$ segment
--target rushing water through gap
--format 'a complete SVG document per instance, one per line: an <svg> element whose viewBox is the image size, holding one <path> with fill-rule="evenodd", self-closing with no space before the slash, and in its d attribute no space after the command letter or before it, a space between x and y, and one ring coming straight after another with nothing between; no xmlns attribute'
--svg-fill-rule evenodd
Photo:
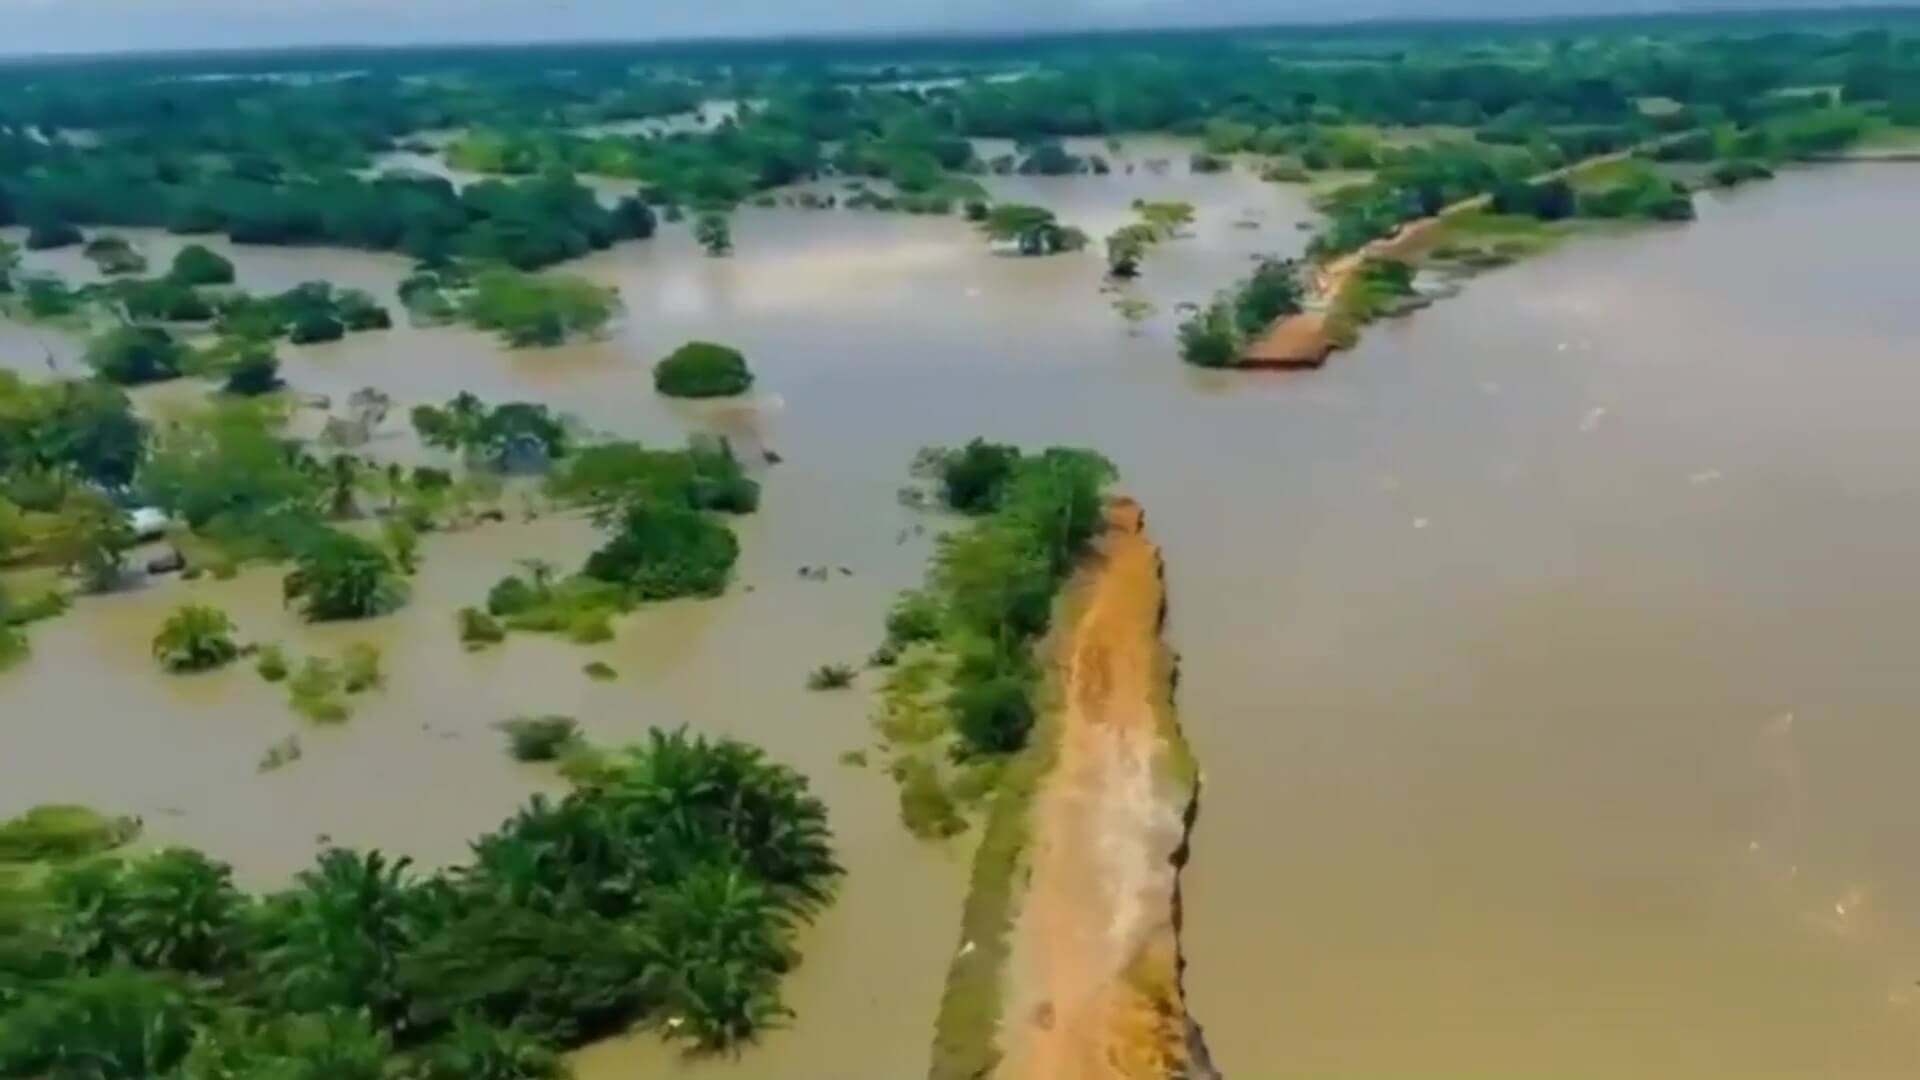
<svg viewBox="0 0 1920 1080"><path fill-rule="evenodd" d="M1138 195L1199 203L1196 234L1154 252L1141 285L1162 313L1136 338L1108 307L1098 254L1033 261L992 256L958 219L743 209L733 259L700 258L683 226L568 268L621 286L629 316L607 341L513 354L468 331L404 329L282 352L295 387L336 397L377 384L405 408L469 389L485 398L537 397L599 428L665 444L710 428L780 451L760 514L737 522L745 548L737 586L722 600L648 608L591 650L524 635L487 654L461 652L451 616L525 556L574 565L594 543L586 524L557 516L430 539L412 605L366 626L301 627L280 611L277 571L88 600L33 632L34 658L0 678L0 814L56 799L145 815L151 841L200 844L264 888L310 862L321 836L444 863L552 776L508 760L492 723L519 712L570 713L600 742L677 724L748 738L805 771L826 800L849 877L786 986L796 1021L738 1058L685 1064L648 1034L583 1053L582 1076L904 1077L922 1074L970 852L917 843L899 826L891 781L836 759L869 741L864 695L804 692L807 669L867 654L890 596L917 579L930 547L894 496L916 447L973 437L1092 445L1115 459L1167 556L1185 728L1207 777L1186 892L1189 1003L1228 1077L1909 1077L1920 1053L1920 812L1906 775L1920 748L1920 671L1904 655L1920 583L1909 570L1920 524L1912 403L1920 392L1919 258L1896 224L1920 211L1916 172L1899 166L1828 167L1703 200L1698 224L1592 239L1472 283L1460 297L1371 333L1319 374L1275 377L1194 372L1173 359L1173 310L1242 274L1251 253L1300 251L1303 193L1236 175L1193 177L1176 175L990 180L999 197L1038 200L1099 237ZM386 649L391 682L340 729L309 728L246 667L195 679L161 676L146 649L163 615L190 597L227 607L246 634L305 654L368 639ZM747 407L673 405L652 393L648 365L694 336L743 347L761 378ZM321 277L391 295L406 261L357 253L239 248L235 259L256 289ZM44 329L0 326L6 364L42 372ZM306 758L275 773L254 772L263 749L297 730ZM794 571L822 563L851 570L814 583ZM622 677L595 684L579 668L596 658ZM77 253L34 254L29 267L76 262ZM178 241L140 235L151 257Z"/></svg>

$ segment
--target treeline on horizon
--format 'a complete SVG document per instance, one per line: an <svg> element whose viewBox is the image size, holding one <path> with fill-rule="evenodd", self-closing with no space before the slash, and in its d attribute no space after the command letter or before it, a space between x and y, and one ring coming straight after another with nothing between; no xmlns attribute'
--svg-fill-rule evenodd
<svg viewBox="0 0 1920 1080"><path fill-rule="evenodd" d="M1348 160L1328 138L1339 127L1439 125L1464 132L1430 168L1432 192L1489 189L1509 148L1525 148L1529 166L1635 144L1660 133L1721 127L1743 132L1787 112L1872 108L1875 115L1920 117L1920 34L1895 34L1916 21L1887 14L1865 30L1835 16L1449 25L1391 34L1385 26L1242 37L1190 31L981 41L705 43L684 54L633 47L279 54L274 78L240 77L222 55L165 74L138 59L6 68L0 82L0 220L59 236L75 226L149 226L268 244L324 244L404 252L430 265L459 257L535 269L653 231L653 209L721 211L821 175L869 178L892 184L899 208L948 213L980 199L964 174L994 171L1098 171L1101 164L1048 145L1062 138L1156 131L1204 137L1209 153L1282 154L1326 167L1400 169L1410 163L1380 154ZM435 176L371 176L375 154L401 148L438 152L418 136L432 130L463 133L447 153L454 164L528 179L457 187ZM742 102L738 117L699 131L641 134L581 131L591 125L677 115L715 98ZM1741 156L1795 156L1820 140L1843 141L1870 117L1862 110L1819 136L1732 145ZM632 181L634 194L609 208L573 178L588 173ZM1374 235L1404 214L1396 191L1344 235ZM1009 138L1022 146L1020 162L981 162L968 139ZM317 66L327 56L367 61L329 74ZM895 84L945 74L959 84L933 87Z"/></svg>

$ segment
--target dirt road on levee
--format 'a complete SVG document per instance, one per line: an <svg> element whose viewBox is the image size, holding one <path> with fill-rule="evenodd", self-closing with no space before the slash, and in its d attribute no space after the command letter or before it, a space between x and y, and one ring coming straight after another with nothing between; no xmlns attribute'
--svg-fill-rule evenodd
<svg viewBox="0 0 1920 1080"><path fill-rule="evenodd" d="M1178 873L1196 794L1197 776L1173 718L1171 660L1160 639L1164 594L1159 551L1147 538L1138 504L1123 500L1113 504L1079 614L1063 649L1066 666L1057 758L1033 802L1026 885L1015 920L1000 1037L1004 1054L994 1075L1001 1080L1163 1080L1214 1076L1184 1003L1178 935Z"/></svg>

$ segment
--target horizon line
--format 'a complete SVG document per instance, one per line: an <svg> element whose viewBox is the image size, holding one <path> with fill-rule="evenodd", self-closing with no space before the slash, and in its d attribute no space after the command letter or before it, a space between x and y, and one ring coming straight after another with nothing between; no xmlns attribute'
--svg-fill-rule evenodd
<svg viewBox="0 0 1920 1080"><path fill-rule="evenodd" d="M289 55L389 54L420 50L529 51L593 48L612 50L782 45L984 43L1023 38L1117 37L1146 34L1213 34L1240 31L1266 32L1473 26L1548 26L1561 23L1779 18L1843 19L1850 16L1920 15L1920 0L1894 0L1827 7L1729 5L1692 10L1563 12L1550 14L1447 14L1318 19L1296 18L1249 22L1107 23L1083 26L1056 24L1033 27L906 27L863 30L665 35L659 37L559 38L512 41L478 38L380 42L329 42L138 49L0 51L0 65L99 61L186 60L198 58Z"/></svg>

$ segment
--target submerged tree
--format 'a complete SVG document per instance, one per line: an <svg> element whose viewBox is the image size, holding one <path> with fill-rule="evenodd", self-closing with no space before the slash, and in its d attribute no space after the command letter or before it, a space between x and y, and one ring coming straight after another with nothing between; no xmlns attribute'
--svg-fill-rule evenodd
<svg viewBox="0 0 1920 1080"><path fill-rule="evenodd" d="M226 665L236 658L240 650L233 637L234 627L229 617L219 609L200 605L187 605L178 610L166 620L153 641L152 653L166 670L178 673L206 671Z"/></svg>
<svg viewBox="0 0 1920 1080"><path fill-rule="evenodd" d="M708 213L701 216L695 224L694 233L696 240L709 256L718 257L731 254L734 246L729 222L725 216L717 213Z"/></svg>
<svg viewBox="0 0 1920 1080"><path fill-rule="evenodd" d="M319 533L297 554L296 569L287 576L282 587L286 600L301 600L305 616L312 621L352 620L382 615L398 609L407 600L407 587L396 572L390 557L379 546L351 534L329 529Z"/></svg>
<svg viewBox="0 0 1920 1080"><path fill-rule="evenodd" d="M1029 256L1050 255L1080 250L1086 243L1086 235L1077 228L1061 224L1052 211L1042 207L1003 202L990 207L985 218L977 226L992 241L1014 243L1020 254Z"/></svg>
<svg viewBox="0 0 1920 1080"><path fill-rule="evenodd" d="M682 345L654 366L654 380L657 391L669 396L700 398L738 395L750 389L755 380L739 350L710 342L696 341Z"/></svg>

